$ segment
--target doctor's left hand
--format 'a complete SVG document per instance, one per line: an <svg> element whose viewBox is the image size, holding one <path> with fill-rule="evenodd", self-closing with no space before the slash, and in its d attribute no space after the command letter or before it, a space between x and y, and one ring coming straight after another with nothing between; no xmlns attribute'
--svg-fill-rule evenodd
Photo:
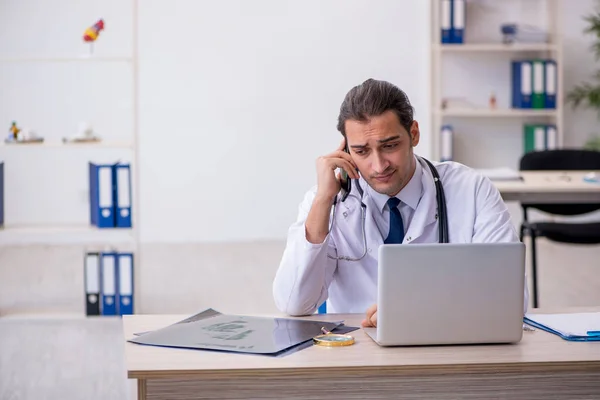
<svg viewBox="0 0 600 400"><path fill-rule="evenodd" d="M364 327L376 327L377 325L377 304L374 304L368 308L366 312L366 318L362 321L361 326Z"/></svg>

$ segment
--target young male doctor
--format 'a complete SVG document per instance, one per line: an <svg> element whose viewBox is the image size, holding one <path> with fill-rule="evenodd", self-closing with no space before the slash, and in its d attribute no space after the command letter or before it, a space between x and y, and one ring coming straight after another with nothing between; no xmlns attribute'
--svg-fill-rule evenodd
<svg viewBox="0 0 600 400"><path fill-rule="evenodd" d="M348 92L340 108L338 128L344 138L337 149L316 161L317 185L308 192L300 206L297 219L289 229L286 247L273 284L273 293L276 305L282 312L295 316L313 314L326 299L328 312L345 313L367 313L362 326L377 326L377 292L378 248L384 243L438 243L438 213L435 184L432 172L424 160L414 154L413 147L418 145L420 137L419 125L413 118L413 109L406 94L391 83L369 79ZM470 168L455 162L434 163L443 185L447 207L449 243L485 242L511 242L519 240L507 209L498 191L489 180ZM335 172L339 169L346 171L351 181L350 194L341 202L341 176ZM525 287L525 310L528 302L528 295ZM347 142L349 153L343 151Z"/></svg>

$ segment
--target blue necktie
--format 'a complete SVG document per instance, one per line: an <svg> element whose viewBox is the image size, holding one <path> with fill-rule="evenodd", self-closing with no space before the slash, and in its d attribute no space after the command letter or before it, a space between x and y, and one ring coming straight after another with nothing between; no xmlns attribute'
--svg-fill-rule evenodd
<svg viewBox="0 0 600 400"><path fill-rule="evenodd" d="M404 238L404 227L402 217L398 208L400 201L397 197L392 197L386 202L390 210L389 233L387 237L384 242L385 244L398 243L402 243Z"/></svg>

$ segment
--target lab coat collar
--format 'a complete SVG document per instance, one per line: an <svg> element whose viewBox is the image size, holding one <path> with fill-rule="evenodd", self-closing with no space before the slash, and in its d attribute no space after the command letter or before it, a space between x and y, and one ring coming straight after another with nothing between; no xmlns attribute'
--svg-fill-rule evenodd
<svg viewBox="0 0 600 400"><path fill-rule="evenodd" d="M417 157L417 162L421 163L422 169L422 177L421 177L423 192L418 208L415 213L404 239L404 243L411 242L418 238L424 233L425 229L438 220L438 209L436 195L435 185L431 171L427 165Z"/></svg>

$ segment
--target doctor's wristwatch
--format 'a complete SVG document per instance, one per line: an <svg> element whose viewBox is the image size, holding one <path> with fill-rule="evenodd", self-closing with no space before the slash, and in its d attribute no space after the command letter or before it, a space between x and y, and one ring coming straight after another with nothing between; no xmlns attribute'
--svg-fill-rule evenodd
<svg viewBox="0 0 600 400"><path fill-rule="evenodd" d="M321 330L324 333L313 338L314 344L321 346L332 347L347 346L351 345L355 343L354 337L349 335L341 334L335 334L322 327Z"/></svg>

